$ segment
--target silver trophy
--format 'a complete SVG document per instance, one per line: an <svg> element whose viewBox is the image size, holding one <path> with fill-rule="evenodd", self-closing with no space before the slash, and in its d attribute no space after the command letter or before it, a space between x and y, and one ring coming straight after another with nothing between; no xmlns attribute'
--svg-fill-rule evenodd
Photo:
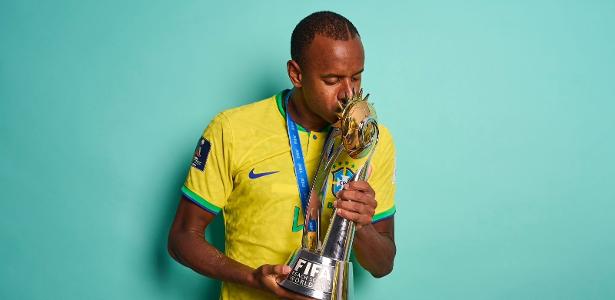
<svg viewBox="0 0 615 300"><path fill-rule="evenodd" d="M348 157L357 163L364 162L357 170L351 181L366 180L370 162L378 140L378 129L376 113L372 105L367 102L369 94L363 99L362 90L357 93L353 93L352 97L340 105L341 111L338 121L332 125L332 130L324 146L318 169L314 177L306 211L302 242L302 246L293 253L288 264L291 268L290 274L278 284L287 289L300 294L317 299L353 299L352 276L352 264L349 260L355 229L355 224L337 215L334 208L324 239L321 239L320 226L322 207L326 191L328 178L332 168L342 156Z"/></svg>

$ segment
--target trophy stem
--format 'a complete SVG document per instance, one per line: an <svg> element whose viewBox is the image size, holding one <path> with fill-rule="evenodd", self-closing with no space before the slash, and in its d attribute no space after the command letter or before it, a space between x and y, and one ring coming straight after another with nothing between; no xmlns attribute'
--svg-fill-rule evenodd
<svg viewBox="0 0 615 300"><path fill-rule="evenodd" d="M326 257L341 261L346 260L350 251L352 241L355 227L354 223L335 214L335 210L332 220L323 244L322 255Z"/></svg>
<svg viewBox="0 0 615 300"><path fill-rule="evenodd" d="M303 248L313 251L317 251L320 247L320 217L322 202L322 198L326 185L325 183L334 164L337 159L343 151L342 143L339 129L334 128L332 131L323 149L323 154L319 166L315 175L309 197L309 201L305 213L305 223L303 234L302 243Z"/></svg>

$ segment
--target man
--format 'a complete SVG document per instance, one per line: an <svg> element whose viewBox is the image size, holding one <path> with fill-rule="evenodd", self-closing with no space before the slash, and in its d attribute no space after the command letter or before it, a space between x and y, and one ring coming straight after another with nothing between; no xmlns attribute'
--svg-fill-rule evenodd
<svg viewBox="0 0 615 300"><path fill-rule="evenodd" d="M303 19L294 30L291 39L291 59L287 64L288 74L294 89L283 91L270 98L220 113L210 124L199 141L188 176L182 189L183 193L169 237L169 252L174 259L202 274L223 281L221 299L273 299L277 298L306 299L280 287L276 282L290 273L290 268L284 264L294 250L300 246L303 227L303 211L290 150L286 114L298 125L301 145L309 178L313 178L330 125L337 120L338 104L360 88L364 62L364 51L358 32L352 23L342 16L331 12L317 12ZM396 250L394 240L394 147L388 130L380 125L380 141L372 159L370 180L345 183L358 170L352 161L342 162L332 170L323 213L330 215L336 206L339 215L357 223L353 252L360 264L377 278L391 273ZM226 241L226 254L221 253L204 239L204 230L221 210L224 214Z"/></svg>

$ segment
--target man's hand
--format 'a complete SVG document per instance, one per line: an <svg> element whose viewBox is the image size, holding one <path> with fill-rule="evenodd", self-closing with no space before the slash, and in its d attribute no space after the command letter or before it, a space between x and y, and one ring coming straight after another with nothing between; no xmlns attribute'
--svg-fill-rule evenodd
<svg viewBox="0 0 615 300"><path fill-rule="evenodd" d="M381 277L387 275L392 271L396 250L394 239L394 228L393 217L382 220L376 223L372 223L377 203L375 197L375 192L369 184L365 181L350 181L337 195L337 199L334 204L338 215L355 223L357 229L353 245L353 251L360 264L366 269L375 277Z"/></svg>
<svg viewBox="0 0 615 300"><path fill-rule="evenodd" d="M291 269L288 265L269 265L265 264L253 271L252 275L255 285L261 289L266 290L281 298L285 299L308 300L313 300L313 298L305 297L287 290L280 286L277 282L280 282L290 273Z"/></svg>
<svg viewBox="0 0 615 300"><path fill-rule="evenodd" d="M367 181L351 181L345 185L343 189L337 193L337 199L334 203L334 205L337 209L337 214L351 221L355 222L357 230L372 223L372 219L374 215L377 204L375 197L375 192Z"/></svg>

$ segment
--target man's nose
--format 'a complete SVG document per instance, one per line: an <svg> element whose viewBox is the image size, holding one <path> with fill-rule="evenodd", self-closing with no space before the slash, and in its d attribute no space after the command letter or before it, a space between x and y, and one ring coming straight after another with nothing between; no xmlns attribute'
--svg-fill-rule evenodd
<svg viewBox="0 0 615 300"><path fill-rule="evenodd" d="M355 92L355 88L351 80L350 79L346 79L342 81L342 84L338 93L338 99L341 100L349 99L353 94Z"/></svg>

